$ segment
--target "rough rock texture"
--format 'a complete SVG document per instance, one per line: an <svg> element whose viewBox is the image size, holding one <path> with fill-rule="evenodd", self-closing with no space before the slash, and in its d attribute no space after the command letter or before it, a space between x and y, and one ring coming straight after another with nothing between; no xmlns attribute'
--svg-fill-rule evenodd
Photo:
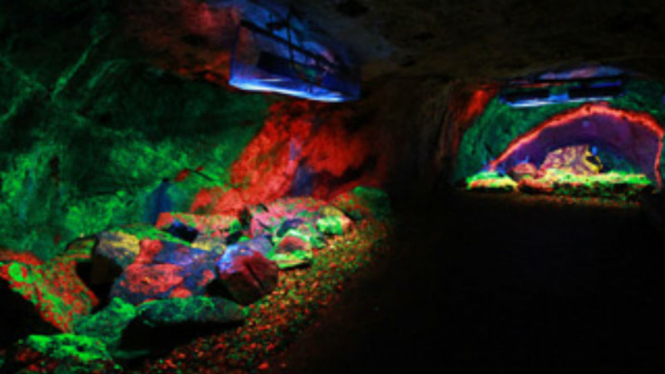
<svg viewBox="0 0 665 374"><path fill-rule="evenodd" d="M299 219L284 220L274 233L273 240L275 243L279 242L282 238L290 233L295 233L304 240L312 247L320 249L325 247L327 242L325 237L321 231L317 228L316 224L318 216L314 215L305 220Z"/></svg>
<svg viewBox="0 0 665 374"><path fill-rule="evenodd" d="M318 218L318 210L326 204L322 201L310 198L283 198L266 205L262 209L253 208L250 213L251 217L250 228L249 233L254 237L267 234L279 236L279 230L284 225L292 225L298 222L302 223L313 222Z"/></svg>
<svg viewBox="0 0 665 374"><path fill-rule="evenodd" d="M203 236L199 235L195 241L190 245L195 248L210 252L219 253L220 255L224 253L227 247L225 239L217 237L211 237Z"/></svg>
<svg viewBox="0 0 665 374"><path fill-rule="evenodd" d="M580 145L562 148L555 150L549 153L539 168L543 171L550 169L556 169L565 172L577 175L594 175L599 173L602 167L602 161L591 153L588 145Z"/></svg>
<svg viewBox="0 0 665 374"><path fill-rule="evenodd" d="M229 247L217 265L218 274L221 280L235 301L243 305L250 304L260 299L271 292L276 288L278 280L278 268L276 264L268 259L262 254L258 252L242 246L235 245Z"/></svg>
<svg viewBox="0 0 665 374"><path fill-rule="evenodd" d="M43 261L33 254L29 252L18 252L6 249L2 249L0 252L0 263L5 263L16 262L28 265L33 265L37 266L43 264Z"/></svg>
<svg viewBox="0 0 665 374"><path fill-rule="evenodd" d="M75 323L74 332L79 335L83 335L98 339L105 344L106 348L112 352L120 346L123 332L137 314L136 308L131 304L126 302L119 298L113 298L109 304L103 309L91 315L81 318Z"/></svg>
<svg viewBox="0 0 665 374"><path fill-rule="evenodd" d="M308 265L309 265L313 258L312 244L310 242L310 238L297 230L290 230L280 238L273 249L268 255L269 259L277 263L280 269L286 269Z"/></svg>
<svg viewBox="0 0 665 374"><path fill-rule="evenodd" d="M201 236L212 237L223 237L240 229L240 225L237 217L229 215L202 215L183 213L169 213L161 213L155 226L159 228L165 228L173 224L176 220L190 227L194 228L199 232Z"/></svg>
<svg viewBox="0 0 665 374"><path fill-rule="evenodd" d="M49 332L71 332L76 319L89 313L98 302L95 296L81 280L76 272L76 261L65 258L56 258L42 265L32 265L15 262L5 264L0 267L0 285L3 308L2 328L3 332L2 340L3 344L9 343L14 339L28 332L44 333Z"/></svg>
<svg viewBox="0 0 665 374"><path fill-rule="evenodd" d="M349 232L349 231L353 226L353 222L348 217L344 216L332 216L319 219L316 224L317 229L322 233L328 235L342 235Z"/></svg>
<svg viewBox="0 0 665 374"><path fill-rule="evenodd" d="M110 297L115 298L120 298L135 305L137 305L149 300L169 297L175 292L183 287L184 279L181 275L183 268L177 265L167 264L156 264L152 265L142 264L133 264L128 267L118 279L111 290Z"/></svg>
<svg viewBox="0 0 665 374"><path fill-rule="evenodd" d="M531 163L527 162L523 162L510 169L507 174L514 180L518 182L522 179L528 176L532 177L536 177L538 171L538 167Z"/></svg>
<svg viewBox="0 0 665 374"><path fill-rule="evenodd" d="M232 301L217 297L205 297L199 296L185 299L180 299L158 300L142 304L138 310L141 322L153 327L158 326L168 327L173 325L194 324L225 324L241 322L246 317L242 307Z"/></svg>
<svg viewBox="0 0 665 374"><path fill-rule="evenodd" d="M267 202L286 196L312 196L325 199L359 185L380 186L387 176L391 154L384 152L388 145L389 134L383 132L379 126L360 126L361 118L357 118L348 106L332 106L304 101L293 101L273 105L265 126L252 141L231 168L231 182L239 187L226 191L221 188L201 190L191 210L222 214L228 213L235 214L246 206Z"/></svg>
<svg viewBox="0 0 665 374"><path fill-rule="evenodd" d="M6 365L16 374L43 373L101 374L119 374L123 372L122 368L116 364L106 350L106 346L100 340L89 337L70 334L63 334L50 336L33 335L18 343L15 350L13 360Z"/></svg>
<svg viewBox="0 0 665 374"><path fill-rule="evenodd" d="M113 282L122 272L127 267L132 263L139 252L140 248L138 238L132 235L117 231L115 232L103 232L98 235L98 241L92 252L91 283L94 285L109 283Z"/></svg>

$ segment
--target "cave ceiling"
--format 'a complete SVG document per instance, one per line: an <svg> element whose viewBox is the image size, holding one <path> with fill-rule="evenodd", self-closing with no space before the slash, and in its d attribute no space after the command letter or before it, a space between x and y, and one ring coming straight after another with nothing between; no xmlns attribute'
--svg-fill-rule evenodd
<svg viewBox="0 0 665 374"><path fill-rule="evenodd" d="M476 79L505 78L553 68L571 66L582 63L602 63L620 66L661 79L665 77L665 53L662 42L665 38L665 2L617 0L596 1L458 0L272 0L277 3L293 6L312 29L321 30L347 47L363 67L363 79L367 81L387 75L436 76L452 79ZM184 14L181 8L186 0L109 1L105 0L39 0L30 2L4 1L0 29L4 51L14 51L34 47L29 44L49 43L45 39L53 39L54 49L40 48L44 55L52 56L54 50L80 49L89 44L90 29L95 28L106 13L126 23L129 18L136 28L151 27L150 22L136 22L136 15L146 11L145 17L152 17L156 14ZM216 45L199 43L184 31L172 39L190 42L190 54L205 54L206 47L215 51L231 49L230 37L218 36ZM217 6L250 1L212 0L189 0L189 2ZM173 17L162 17L158 22L169 27L172 34L177 34L179 29L169 24ZM57 64L56 57L48 57L48 65ZM231 30L223 27L216 30L228 34ZM18 56L12 59L28 59Z"/></svg>
<svg viewBox="0 0 665 374"><path fill-rule="evenodd" d="M665 2L616 0L602 1L455 0L290 0L324 28L343 41L365 61L364 77L368 80L385 73L417 75L431 74L464 79L506 77L523 74L543 69L569 66L586 62L614 64L660 78L664 77Z"/></svg>

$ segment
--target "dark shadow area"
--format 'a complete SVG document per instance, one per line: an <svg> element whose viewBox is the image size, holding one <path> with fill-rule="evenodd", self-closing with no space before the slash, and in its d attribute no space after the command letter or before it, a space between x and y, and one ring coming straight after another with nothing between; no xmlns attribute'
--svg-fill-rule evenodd
<svg viewBox="0 0 665 374"><path fill-rule="evenodd" d="M75 268L77 275L86 286L86 287L92 291L99 301L98 305L94 307L91 313L95 313L106 307L110 301L109 298L110 293L113 283L108 283L96 284L91 281L92 263L88 262L77 263Z"/></svg>
<svg viewBox="0 0 665 374"><path fill-rule="evenodd" d="M271 371L281 373L338 373L489 372L525 369L544 372L579 369L595 372L662 372L665 341L662 300L663 290L661 279L662 243L641 219L638 208L621 209L574 205L557 205L544 198L515 198L511 196L455 194L436 200L411 201L398 207L394 252L391 256L380 260L370 272L363 274L342 293L337 303L322 317L320 326L310 329L286 352L271 362Z"/></svg>
<svg viewBox="0 0 665 374"><path fill-rule="evenodd" d="M168 353L175 348L189 343L196 338L213 334L219 334L226 330L236 328L242 324L242 322L234 323L230 323L222 325L214 323L177 323L160 326L152 326L145 324L140 317L131 322L123 334L120 346L114 355L116 360L122 363L124 367L129 369L137 367L141 365L146 358L158 358Z"/></svg>
<svg viewBox="0 0 665 374"><path fill-rule="evenodd" d="M0 300L4 300L0 308L0 348L5 348L9 347L18 340L26 337L30 335L47 334L54 334L59 331L47 322L42 319L31 303L25 300L22 296L17 293L12 291L5 283L0 286Z"/></svg>

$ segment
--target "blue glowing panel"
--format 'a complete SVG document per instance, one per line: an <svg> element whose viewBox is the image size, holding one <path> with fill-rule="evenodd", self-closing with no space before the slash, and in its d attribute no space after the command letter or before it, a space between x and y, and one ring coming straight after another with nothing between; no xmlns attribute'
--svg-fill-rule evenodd
<svg viewBox="0 0 665 374"><path fill-rule="evenodd" d="M230 85L245 90L278 93L317 101L338 102L357 100L360 96L360 85L359 74L353 70L331 49L313 40L306 39L302 27L294 26L290 21L271 16L260 19L246 20L240 23L235 46L231 70Z"/></svg>

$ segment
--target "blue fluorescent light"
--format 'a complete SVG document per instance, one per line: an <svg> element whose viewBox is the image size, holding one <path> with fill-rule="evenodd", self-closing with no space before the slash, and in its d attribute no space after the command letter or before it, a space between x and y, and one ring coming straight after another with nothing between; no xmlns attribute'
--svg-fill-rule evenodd
<svg viewBox="0 0 665 374"><path fill-rule="evenodd" d="M264 92L275 93L312 100L327 102L341 102L348 101L340 93L332 92L325 94L313 94L306 91L280 87L270 84L271 82L263 82L259 80L244 81L232 78L228 83L232 86L244 90L258 92Z"/></svg>
<svg viewBox="0 0 665 374"><path fill-rule="evenodd" d="M229 84L239 89L260 92L271 92L311 100L329 102L341 102L360 99L360 71L346 58L346 54L334 42L311 39L314 34L295 16L289 12L285 15L257 8L252 14L246 13L239 26L234 49Z"/></svg>

